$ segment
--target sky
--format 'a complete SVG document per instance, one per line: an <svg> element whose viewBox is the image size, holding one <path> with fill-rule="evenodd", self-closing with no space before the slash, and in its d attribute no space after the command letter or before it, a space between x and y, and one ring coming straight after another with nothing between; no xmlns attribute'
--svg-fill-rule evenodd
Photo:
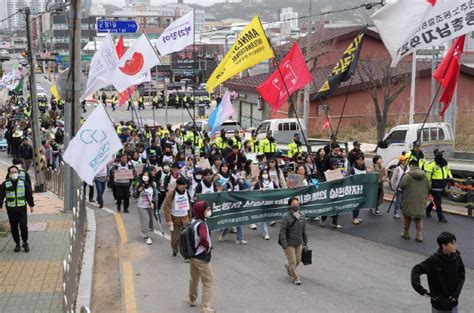
<svg viewBox="0 0 474 313"><path fill-rule="evenodd" d="M183 2L188 3L196 3L204 6L209 5L220 2L222 2L225 0L186 0ZM104 4L111 4L119 6L123 6L125 2L124 0L96 0ZM155 5L166 3L175 3L178 1L166 0L151 0L152 4Z"/></svg>

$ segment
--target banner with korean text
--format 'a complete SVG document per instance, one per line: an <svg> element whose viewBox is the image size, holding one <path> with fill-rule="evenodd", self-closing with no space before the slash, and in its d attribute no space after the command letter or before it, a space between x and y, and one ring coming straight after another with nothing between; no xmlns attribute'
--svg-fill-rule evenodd
<svg viewBox="0 0 474 313"><path fill-rule="evenodd" d="M198 200L205 200L212 208L212 215L207 221L209 228L213 230L243 225L279 220L288 209L288 200L293 197L299 197L301 205L301 211L308 217L328 216L352 211L356 209L369 208L375 208L377 200L378 184L378 174L370 173L347 177L343 179L322 183L316 186L264 191L249 191L213 193L198 195Z"/></svg>

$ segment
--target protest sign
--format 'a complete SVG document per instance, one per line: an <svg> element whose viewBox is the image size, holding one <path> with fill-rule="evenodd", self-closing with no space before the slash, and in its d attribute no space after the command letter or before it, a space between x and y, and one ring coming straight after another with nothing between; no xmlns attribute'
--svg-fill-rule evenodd
<svg viewBox="0 0 474 313"><path fill-rule="evenodd" d="M341 179L345 178L344 177L340 169L337 169L333 170L328 170L324 173L325 175L326 181L331 181Z"/></svg>
<svg viewBox="0 0 474 313"><path fill-rule="evenodd" d="M209 160L206 158L200 158L197 164L197 167L199 167L203 169L207 169L211 168L211 166Z"/></svg>
<svg viewBox="0 0 474 313"><path fill-rule="evenodd" d="M237 226L271 221L280 219L283 214L288 211L288 200L292 197L299 197L301 205L301 211L308 217L329 216L364 208L375 208L377 200L378 186L378 174L370 173L352 176L339 180L322 183L317 186L310 186L297 188L262 191L251 191L229 192L202 194L197 196L198 200L206 201L212 207L212 216L206 221L211 230L233 227Z"/></svg>
<svg viewBox="0 0 474 313"><path fill-rule="evenodd" d="M289 174L287 180L287 187L290 188L294 188L299 187L303 185L304 176L297 174Z"/></svg>
<svg viewBox="0 0 474 313"><path fill-rule="evenodd" d="M134 179L133 170L129 169L126 170L118 170L114 172L114 178L116 181L119 180Z"/></svg>

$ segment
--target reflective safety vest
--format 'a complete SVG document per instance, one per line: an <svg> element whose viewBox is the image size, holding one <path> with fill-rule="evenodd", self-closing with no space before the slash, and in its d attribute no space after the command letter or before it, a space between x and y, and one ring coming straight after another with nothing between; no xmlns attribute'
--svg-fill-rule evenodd
<svg viewBox="0 0 474 313"><path fill-rule="evenodd" d="M426 160L421 158L419 160L415 154L414 156L412 149L405 154L405 155L407 162L407 164L409 164L411 160L417 160L420 169L425 170Z"/></svg>
<svg viewBox="0 0 474 313"><path fill-rule="evenodd" d="M439 166L435 161L432 161L425 166L426 174L430 181L435 180L443 180L452 179L453 177L449 167L449 165L447 165L443 167Z"/></svg>
<svg viewBox="0 0 474 313"><path fill-rule="evenodd" d="M117 96L115 95L113 95L111 101L112 99L112 104L114 104L114 106L117 102Z"/></svg>
<svg viewBox="0 0 474 313"><path fill-rule="evenodd" d="M275 142L272 143L266 136L262 141L261 139L259 146L260 152L267 153L275 153L277 150L277 146Z"/></svg>
<svg viewBox="0 0 474 313"><path fill-rule="evenodd" d="M119 135L123 134L122 133L123 126L119 125L118 125L116 129L117 134Z"/></svg>
<svg viewBox="0 0 474 313"><path fill-rule="evenodd" d="M225 136L224 138L220 136L216 139L216 144L219 149L224 150L227 146L228 139Z"/></svg>
<svg viewBox="0 0 474 313"><path fill-rule="evenodd" d="M199 103L203 103L203 97L201 96L199 96Z"/></svg>
<svg viewBox="0 0 474 313"><path fill-rule="evenodd" d="M254 153L256 153L260 152L259 145L259 141L256 139L250 139L249 141L251 144L253 154Z"/></svg>
<svg viewBox="0 0 474 313"><path fill-rule="evenodd" d="M291 158L296 154L299 153L303 152L302 151L301 147L293 140L289 145L288 143L288 157Z"/></svg>
<svg viewBox="0 0 474 313"><path fill-rule="evenodd" d="M19 179L24 180L22 181L26 181L26 171L22 169L20 169L19 172Z"/></svg>
<svg viewBox="0 0 474 313"><path fill-rule="evenodd" d="M238 139L235 136L231 138L231 139L233 143L233 145L237 145L239 150L242 148L242 141Z"/></svg>
<svg viewBox="0 0 474 313"><path fill-rule="evenodd" d="M154 97L153 98L153 103L158 103L158 97L156 96Z"/></svg>
<svg viewBox="0 0 474 313"><path fill-rule="evenodd" d="M144 136L146 139L150 139L152 135L152 133L149 129L148 131L144 131Z"/></svg>
<svg viewBox="0 0 474 313"><path fill-rule="evenodd" d="M143 98L141 95L138 100L139 103L143 103Z"/></svg>
<svg viewBox="0 0 474 313"><path fill-rule="evenodd" d="M22 207L26 206L26 198L25 193L26 193L24 180L18 179L16 189L14 189L13 182L9 179L8 178L5 182L6 196L6 206L10 208Z"/></svg>
<svg viewBox="0 0 474 313"><path fill-rule="evenodd" d="M187 97L188 96L184 95L183 100L184 104L185 103L187 102Z"/></svg>

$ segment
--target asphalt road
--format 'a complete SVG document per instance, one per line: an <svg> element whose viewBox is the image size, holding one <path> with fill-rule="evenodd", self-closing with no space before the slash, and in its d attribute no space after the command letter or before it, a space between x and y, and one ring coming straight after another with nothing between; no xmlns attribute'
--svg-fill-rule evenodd
<svg viewBox="0 0 474 313"><path fill-rule="evenodd" d="M327 226L323 228L313 221L308 227L310 245L313 249L313 265L300 268L303 286L292 285L284 270L284 256L276 241L278 226L270 228L271 241L264 241L258 232L245 227L245 238L249 243L245 246L235 244L235 234L229 234L224 242L217 242L218 232L213 233L212 238L214 246L212 264L215 272L214 307L218 312L359 312L429 312L430 306L426 299L417 295L412 289L410 283L410 270L413 265L420 262L436 250L435 237L443 230L453 231L458 237L460 250L467 267L467 278L461 299L462 312L473 312L474 300L471 296L474 290L472 219L448 216L450 224L440 224L429 220L426 225L424 243L417 243L413 240L407 241L400 238L401 223L387 215L381 217L369 216L364 210L360 215L365 221L359 226L353 226L348 215L341 216L342 231L336 231ZM132 261L137 312L195 312L186 304L189 275L189 265L180 258L172 258L169 241L157 235L153 236L153 245L147 246L140 237L139 224L135 202L131 199L130 214L121 213L127 230L129 241L127 249ZM106 207L115 210L115 205L110 192L106 192Z"/></svg>

